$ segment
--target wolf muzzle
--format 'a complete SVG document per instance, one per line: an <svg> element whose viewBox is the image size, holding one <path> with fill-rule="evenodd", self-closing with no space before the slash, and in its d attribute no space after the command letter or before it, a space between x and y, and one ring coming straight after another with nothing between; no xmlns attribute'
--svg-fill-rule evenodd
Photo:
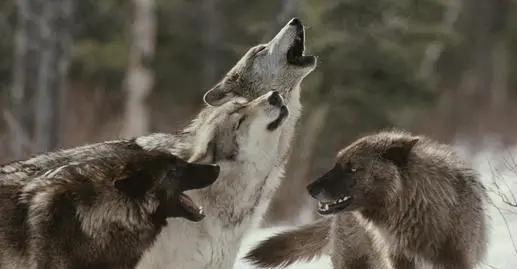
<svg viewBox="0 0 517 269"><path fill-rule="evenodd" d="M184 191L203 188L208 186L215 182L218 177L220 172L220 168L218 165L208 164L201 164L189 163L186 167L181 179L180 186L180 190Z"/></svg>

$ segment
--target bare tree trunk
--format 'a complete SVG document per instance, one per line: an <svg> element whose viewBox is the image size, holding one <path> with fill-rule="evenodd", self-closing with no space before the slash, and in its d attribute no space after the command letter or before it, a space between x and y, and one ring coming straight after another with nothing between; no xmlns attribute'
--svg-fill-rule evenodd
<svg viewBox="0 0 517 269"><path fill-rule="evenodd" d="M18 22L15 40L15 46L13 74L13 83L10 94L10 111L5 111L3 114L10 123L11 149L13 156L18 158L31 151L47 151L56 147L58 140L58 122L60 94L65 88L65 82L69 63L72 38L72 22L75 0L17 0L17 7Z"/></svg>
<svg viewBox="0 0 517 269"><path fill-rule="evenodd" d="M428 80L432 80L434 76L436 64L440 57L445 47L444 42L440 40L437 40L430 43L425 50L424 57L419 69L419 76L424 79ZM446 11L443 16L442 23L442 28L443 32L448 33L452 33L455 25L459 17L460 13L462 9L462 0L452 0L447 2L448 7Z"/></svg>
<svg viewBox="0 0 517 269"><path fill-rule="evenodd" d="M298 6L297 0L284 0L280 1L279 11L273 21L273 24L270 31L265 36L265 40L270 40L272 36L276 34L281 28L283 26L287 23L289 19L297 15L296 14L296 13Z"/></svg>
<svg viewBox="0 0 517 269"><path fill-rule="evenodd" d="M22 141L31 141L32 137L32 116L34 111L32 104L33 94L36 90L36 83L35 74L37 74L36 66L39 61L38 46L39 42L38 25L39 9L41 9L42 1L20 0L15 2L17 6L17 27L15 36L14 53L13 82L10 93L10 112L3 112L9 125L9 129L11 145L11 153L14 158L20 158L30 150L30 146Z"/></svg>
<svg viewBox="0 0 517 269"><path fill-rule="evenodd" d="M469 26L465 34L470 35L472 44L468 44L472 47L472 63L466 71L462 74L459 86L459 93L464 101L460 104L462 115L462 120L474 118L477 122L481 118L486 118L487 114L493 113L493 106L497 104L502 105L501 100L504 98L507 86L508 75L507 75L509 67L506 60L506 50L504 42L504 37L509 16L510 0L504 0L484 1L482 0L465 0L465 5L466 19ZM476 122L472 124L476 129L480 124ZM497 107L497 111L501 111L502 107Z"/></svg>
<svg viewBox="0 0 517 269"><path fill-rule="evenodd" d="M509 62L510 54L505 40L499 40L495 47L493 58L494 76L491 88L492 88L492 107L501 109L505 107L509 96L508 89L509 91L509 82L510 66Z"/></svg>
<svg viewBox="0 0 517 269"><path fill-rule="evenodd" d="M506 43L508 36L508 20L510 19L510 15L509 11L511 6L511 1L507 0L497 0L494 6L493 28L494 44L492 54L492 73L493 71L492 81L490 86L491 90L490 99L492 108L501 109L505 107L508 94L508 89L510 69L509 59L510 57Z"/></svg>
<svg viewBox="0 0 517 269"><path fill-rule="evenodd" d="M496 44L501 38L507 24L508 12L510 5L510 0L495 0L491 1L477 0L465 0L466 5L466 9L469 14L472 21L470 31L474 38L474 42L472 45L474 49L474 55L473 53L474 63L471 72L473 81L470 86L464 87L464 91L468 94L474 95L480 103L484 103L490 100L492 90L491 86L494 78L494 62L493 58L495 55Z"/></svg>
<svg viewBox="0 0 517 269"><path fill-rule="evenodd" d="M53 0L44 2L40 23L40 59L38 67L37 87L35 99L35 145L37 151L48 151L53 149L57 146L59 139L58 135L59 131L59 109L61 105L61 93L65 90L66 84L66 80L70 59L70 51L72 44L72 24L73 12L75 5L75 0Z"/></svg>
<svg viewBox="0 0 517 269"><path fill-rule="evenodd" d="M203 80L203 87L207 89L214 84L219 77L220 68L221 66L219 62L223 41L223 28L222 30L223 17L221 13L220 0L205 0L203 3L203 8L204 16L202 24L204 36L205 53L203 71L202 70Z"/></svg>
<svg viewBox="0 0 517 269"><path fill-rule="evenodd" d="M146 134L150 131L149 110L147 103L147 99L151 92L154 85L154 74L150 65L154 56L155 48L156 23L155 6L154 0L132 0L134 12L134 18L131 33L131 41L129 55L129 61L126 80L126 88L128 96L126 101L125 124L123 132L123 136L128 137L132 137Z"/></svg>
<svg viewBox="0 0 517 269"><path fill-rule="evenodd" d="M300 159L293 157L302 155L311 156L312 147L303 143L304 140L310 143L312 139L309 135L302 132L297 132L303 134L304 137L295 137L291 143L298 145L303 145L302 149L296 150L301 147L291 146L292 153L286 166L286 174L274 196L269 206L265 220L265 225L277 224L293 220L293 216L297 216L300 210L301 205L295 205L296 201L300 201L299 197L300 193L295 193L300 190L300 182L305 182L305 178L295 178L291 176L303 176L304 172L299 170L298 174L290 169L300 169L301 165L292 165ZM276 15L270 32L266 34L265 39L269 40L289 19L295 15L297 7L297 3L296 0L282 0L279 7L279 11ZM307 122L311 121L309 118ZM304 130L306 130L304 125Z"/></svg>
<svg viewBox="0 0 517 269"><path fill-rule="evenodd" d="M296 0L283 0L282 3L281 12L277 15L276 22L278 26L279 27L283 26L287 21L289 19L294 16L296 12L297 6ZM277 31L279 30L274 30Z"/></svg>

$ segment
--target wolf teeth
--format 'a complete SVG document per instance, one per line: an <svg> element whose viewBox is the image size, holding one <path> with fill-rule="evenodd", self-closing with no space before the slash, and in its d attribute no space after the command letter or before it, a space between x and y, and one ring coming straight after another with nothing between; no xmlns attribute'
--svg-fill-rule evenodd
<svg viewBox="0 0 517 269"><path fill-rule="evenodd" d="M335 202L328 203L331 205L335 205L339 203L342 203L350 199L351 197L349 196L345 196L347 197L344 197L334 201Z"/></svg>
<svg viewBox="0 0 517 269"><path fill-rule="evenodd" d="M319 202L319 205L318 203L320 210L324 211L328 211L329 209L329 204L325 203Z"/></svg>
<svg viewBox="0 0 517 269"><path fill-rule="evenodd" d="M328 211L329 210L329 206L333 206L338 204L343 203L350 199L352 197L348 196L346 196L344 197L339 199L332 202L319 202L318 205L320 209L320 210L324 211Z"/></svg>
<svg viewBox="0 0 517 269"><path fill-rule="evenodd" d="M203 207L199 207L198 209L198 213L201 214L205 213L204 212Z"/></svg>
<svg viewBox="0 0 517 269"><path fill-rule="evenodd" d="M337 202L341 203L346 201L350 199L350 196L345 196L347 197L344 197L338 200Z"/></svg>

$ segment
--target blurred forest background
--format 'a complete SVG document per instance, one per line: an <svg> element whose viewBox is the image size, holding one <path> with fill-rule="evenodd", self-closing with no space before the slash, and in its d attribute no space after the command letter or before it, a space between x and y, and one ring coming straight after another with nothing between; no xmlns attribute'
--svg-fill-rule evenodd
<svg viewBox="0 0 517 269"><path fill-rule="evenodd" d="M308 53L319 56L319 66L304 82L302 96L304 111L286 178L270 211L268 223L292 224L304 221L303 207L310 203L304 193L305 183L331 166L336 151L359 136L383 128L399 127L428 135L444 142L466 144L472 152L489 138L507 147L515 144L517 134L517 0L263 0L259 1L217 0L1 0L0 8L0 162L26 157L30 154L88 143L155 132L173 132L185 126L202 107L202 95L222 77L250 46L270 39L293 16L299 17L307 27Z"/></svg>

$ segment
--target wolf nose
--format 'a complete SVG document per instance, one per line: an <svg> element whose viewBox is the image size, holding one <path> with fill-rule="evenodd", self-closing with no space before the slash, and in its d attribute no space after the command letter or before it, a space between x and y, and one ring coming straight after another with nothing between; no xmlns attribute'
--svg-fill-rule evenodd
<svg viewBox="0 0 517 269"><path fill-rule="evenodd" d="M295 18L292 19L289 23L289 25L297 26L301 26L302 24L300 20L301 19L299 19L295 17Z"/></svg>
<svg viewBox="0 0 517 269"><path fill-rule="evenodd" d="M282 104L282 99L278 91L273 91L271 95L268 97L268 101L270 105L280 107Z"/></svg>

